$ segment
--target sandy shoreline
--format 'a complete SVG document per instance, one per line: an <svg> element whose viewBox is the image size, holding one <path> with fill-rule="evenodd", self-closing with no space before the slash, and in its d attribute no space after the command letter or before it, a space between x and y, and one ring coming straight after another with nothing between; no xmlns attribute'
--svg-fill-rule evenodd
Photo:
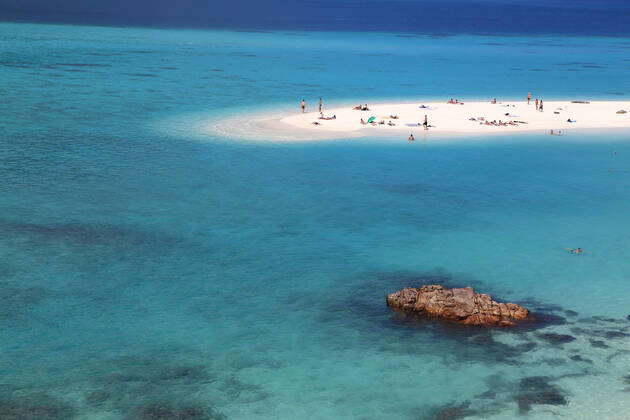
<svg viewBox="0 0 630 420"><path fill-rule="evenodd" d="M533 100L528 106L527 101L467 102L452 104L445 102L386 103L368 104L368 111L354 110L352 106L324 108L323 117L337 117L329 120L320 118L319 112L271 113L256 115L243 115L212 124L210 130L223 135L252 139L261 139L277 141L299 141L364 137L394 136L407 138L412 133L417 137L453 137L532 132L566 134L578 130L591 131L630 128L630 101L592 101L588 103L575 103L571 101L544 101L544 112L537 111ZM430 127L426 131L422 125L426 114ZM373 116L375 124L362 124L361 119L366 122ZM623 114L616 113L622 110L627 112Z"/></svg>

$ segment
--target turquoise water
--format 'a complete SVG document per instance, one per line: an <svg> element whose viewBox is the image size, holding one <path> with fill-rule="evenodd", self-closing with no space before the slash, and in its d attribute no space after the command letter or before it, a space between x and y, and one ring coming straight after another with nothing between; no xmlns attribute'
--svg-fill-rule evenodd
<svg viewBox="0 0 630 420"><path fill-rule="evenodd" d="M1 77L0 220L0 418L100 419L187 418L375 419L392 418L624 418L630 407L628 390L630 263L630 145L628 132L570 134L559 139L532 135L408 143L394 139L362 139L293 143L231 139L197 131L199 119L220 120L241 112L270 108L288 110L304 97L312 104L321 95L329 104L390 99L519 97L528 91L544 98L623 99L630 95L628 38L402 37L391 34L275 32L255 33L1 24ZM526 304L550 324L515 330L469 330L415 321L394 314L384 306L384 295L405 286L434 283L472 286L506 300ZM584 247L583 256L566 254L564 247Z"/></svg>

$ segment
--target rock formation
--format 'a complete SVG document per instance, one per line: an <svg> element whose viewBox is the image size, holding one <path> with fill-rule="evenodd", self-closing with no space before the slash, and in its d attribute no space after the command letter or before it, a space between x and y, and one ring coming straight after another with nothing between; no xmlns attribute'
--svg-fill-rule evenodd
<svg viewBox="0 0 630 420"><path fill-rule="evenodd" d="M438 285L426 285L419 288L406 288L391 294L387 296L387 305L395 309L468 325L497 326L513 326L517 321L525 319L528 315L528 310L518 305L511 303L500 303L493 300L489 295L476 293L471 287L448 289Z"/></svg>

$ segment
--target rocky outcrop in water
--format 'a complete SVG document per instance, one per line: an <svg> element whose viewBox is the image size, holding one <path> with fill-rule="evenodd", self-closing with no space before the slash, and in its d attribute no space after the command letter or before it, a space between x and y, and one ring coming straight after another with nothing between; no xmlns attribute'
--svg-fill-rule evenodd
<svg viewBox="0 0 630 420"><path fill-rule="evenodd" d="M523 307L512 303L500 303L493 300L489 295L476 293L471 287L447 289L439 285L426 285L419 288L406 288L391 294L387 296L387 304L392 308L421 315L455 322L466 325L497 326L513 326L518 321L527 318L529 311Z"/></svg>

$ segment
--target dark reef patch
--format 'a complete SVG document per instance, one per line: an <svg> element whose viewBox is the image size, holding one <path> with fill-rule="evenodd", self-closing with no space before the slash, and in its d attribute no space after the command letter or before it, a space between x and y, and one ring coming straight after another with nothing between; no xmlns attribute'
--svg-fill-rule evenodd
<svg viewBox="0 0 630 420"><path fill-rule="evenodd" d="M215 377L207 372L204 366L192 364L178 364L173 361L152 357L143 357L129 356L115 359L108 365L100 365L103 374L92 379L94 390L85 396L85 401L90 405L119 412L132 418L151 418L148 413L160 413L159 409L155 411L147 410L144 417L132 417L141 412L136 409L141 402L164 402L164 407L172 407L171 401L190 401L190 396L196 394L206 385L216 381ZM179 413L180 406L174 406L172 412ZM183 418L187 417L167 417L153 417L157 418ZM168 401L164 401L164 395L168 395ZM167 415L169 411L165 410L162 414Z"/></svg>
<svg viewBox="0 0 630 420"><path fill-rule="evenodd" d="M599 340L589 339L589 341L592 347L596 348L600 348L604 349L611 348L603 341Z"/></svg>
<svg viewBox="0 0 630 420"><path fill-rule="evenodd" d="M545 341L550 344L557 346L561 346L565 344L569 343L575 340L575 337L567 334L547 333L540 333L536 335Z"/></svg>
<svg viewBox="0 0 630 420"><path fill-rule="evenodd" d="M550 312L564 312L564 309L560 305L545 303L539 301L533 298L528 298L520 300L520 304L528 307L531 311Z"/></svg>
<svg viewBox="0 0 630 420"><path fill-rule="evenodd" d="M567 362L565 359L561 358L545 358L547 359L543 359L543 363L544 363L550 366L562 366L567 364Z"/></svg>
<svg viewBox="0 0 630 420"><path fill-rule="evenodd" d="M624 331L620 330L600 329L588 329L580 327L573 327L569 330L575 334L587 335L588 336L608 339L608 340L625 338L630 336L630 335Z"/></svg>
<svg viewBox="0 0 630 420"><path fill-rule="evenodd" d="M456 420L461 419L478 414L476 410L470 409L471 405L469 401L465 401L459 404L447 404L431 408L429 411L428 419L433 420Z"/></svg>
<svg viewBox="0 0 630 420"><path fill-rule="evenodd" d="M190 406L186 405L178 407L165 403L153 403L144 406L136 407L131 415L126 418L129 420L218 420L225 419L225 416L217 412L213 409L200 406Z"/></svg>
<svg viewBox="0 0 630 420"><path fill-rule="evenodd" d="M579 355L574 355L569 358L573 361L580 362L582 362L591 364L593 363L592 360L585 358Z"/></svg>
<svg viewBox="0 0 630 420"><path fill-rule="evenodd" d="M205 370L205 367L201 366L166 366L155 373L150 379L154 382L176 381L191 382L202 382L208 379L209 377Z"/></svg>
<svg viewBox="0 0 630 420"><path fill-rule="evenodd" d="M604 337L607 339L614 339L625 338L629 336L629 334L621 331L606 331L602 333L604 333Z"/></svg>
<svg viewBox="0 0 630 420"><path fill-rule="evenodd" d="M101 361L94 367L84 398L85 404L103 410L117 413L124 419L223 419L224 415L214 410L215 406L197 395L205 395L209 392L224 403L234 402L249 403L266 399L268 395L261 385L245 382L238 378L229 363L217 362L217 370L213 369L214 363L209 364L207 354L176 348L161 348L154 353L124 356L112 359L106 365ZM182 355L186 358L187 362L182 362Z"/></svg>
<svg viewBox="0 0 630 420"><path fill-rule="evenodd" d="M215 378L207 373L205 367L197 365L166 365L161 367L157 361L144 366L140 365L132 367L124 371L104 375L97 380L99 384L110 386L119 386L132 385L135 383L145 383L163 386L167 386L170 384L189 384L212 382Z"/></svg>
<svg viewBox="0 0 630 420"><path fill-rule="evenodd" d="M589 318L586 319L589 320L595 323L618 323L622 322L622 320L614 318L601 316L593 316Z"/></svg>
<svg viewBox="0 0 630 420"><path fill-rule="evenodd" d="M515 397L520 413L523 414L529 412L534 405L564 405L568 404L567 398L561 389L551 383L551 378L542 376L534 376L522 378L519 383L518 391Z"/></svg>
<svg viewBox="0 0 630 420"><path fill-rule="evenodd" d="M230 398L250 402L263 400L268 398L268 394L264 391L262 386L254 384L245 383L234 376L232 376L222 381L221 386L221 390Z"/></svg>
<svg viewBox="0 0 630 420"><path fill-rule="evenodd" d="M105 244L113 243L117 244L123 242L129 245L140 245L158 241L172 243L179 242L177 239L155 233L147 233L134 229L103 223L82 224L76 223L50 224L44 224L24 222L17 222L0 219L0 230L5 236L10 235L24 236L43 241L67 241L82 245Z"/></svg>
<svg viewBox="0 0 630 420"><path fill-rule="evenodd" d="M5 319L14 319L20 316L30 308L51 295L51 292L46 289L38 287L17 287L13 283L0 281L0 320Z"/></svg>
<svg viewBox="0 0 630 420"><path fill-rule="evenodd" d="M515 345L509 345L496 340L490 331L480 331L477 335L471 336L467 342L469 349L474 349L478 352L482 359L513 365L518 364L517 359L524 354L534 350L538 347L537 343L531 341Z"/></svg>
<svg viewBox="0 0 630 420"><path fill-rule="evenodd" d="M0 420L69 420L75 418L75 412L74 408L59 401L47 395L33 395L26 397L10 398L0 398Z"/></svg>
<svg viewBox="0 0 630 420"><path fill-rule="evenodd" d="M550 312L535 311L531 311L528 318L518 323L514 329L513 327L514 332L526 332L539 330L551 326L568 324L565 318L559 315L554 314ZM519 303L526 307L526 305Z"/></svg>
<svg viewBox="0 0 630 420"><path fill-rule="evenodd" d="M109 399L110 395L107 391L97 390L92 392L85 397L85 401L90 405L99 405L103 403Z"/></svg>
<svg viewBox="0 0 630 420"><path fill-rule="evenodd" d="M475 396L477 397L474 398L483 399L495 399L497 395L497 394L495 391L489 390Z"/></svg>

